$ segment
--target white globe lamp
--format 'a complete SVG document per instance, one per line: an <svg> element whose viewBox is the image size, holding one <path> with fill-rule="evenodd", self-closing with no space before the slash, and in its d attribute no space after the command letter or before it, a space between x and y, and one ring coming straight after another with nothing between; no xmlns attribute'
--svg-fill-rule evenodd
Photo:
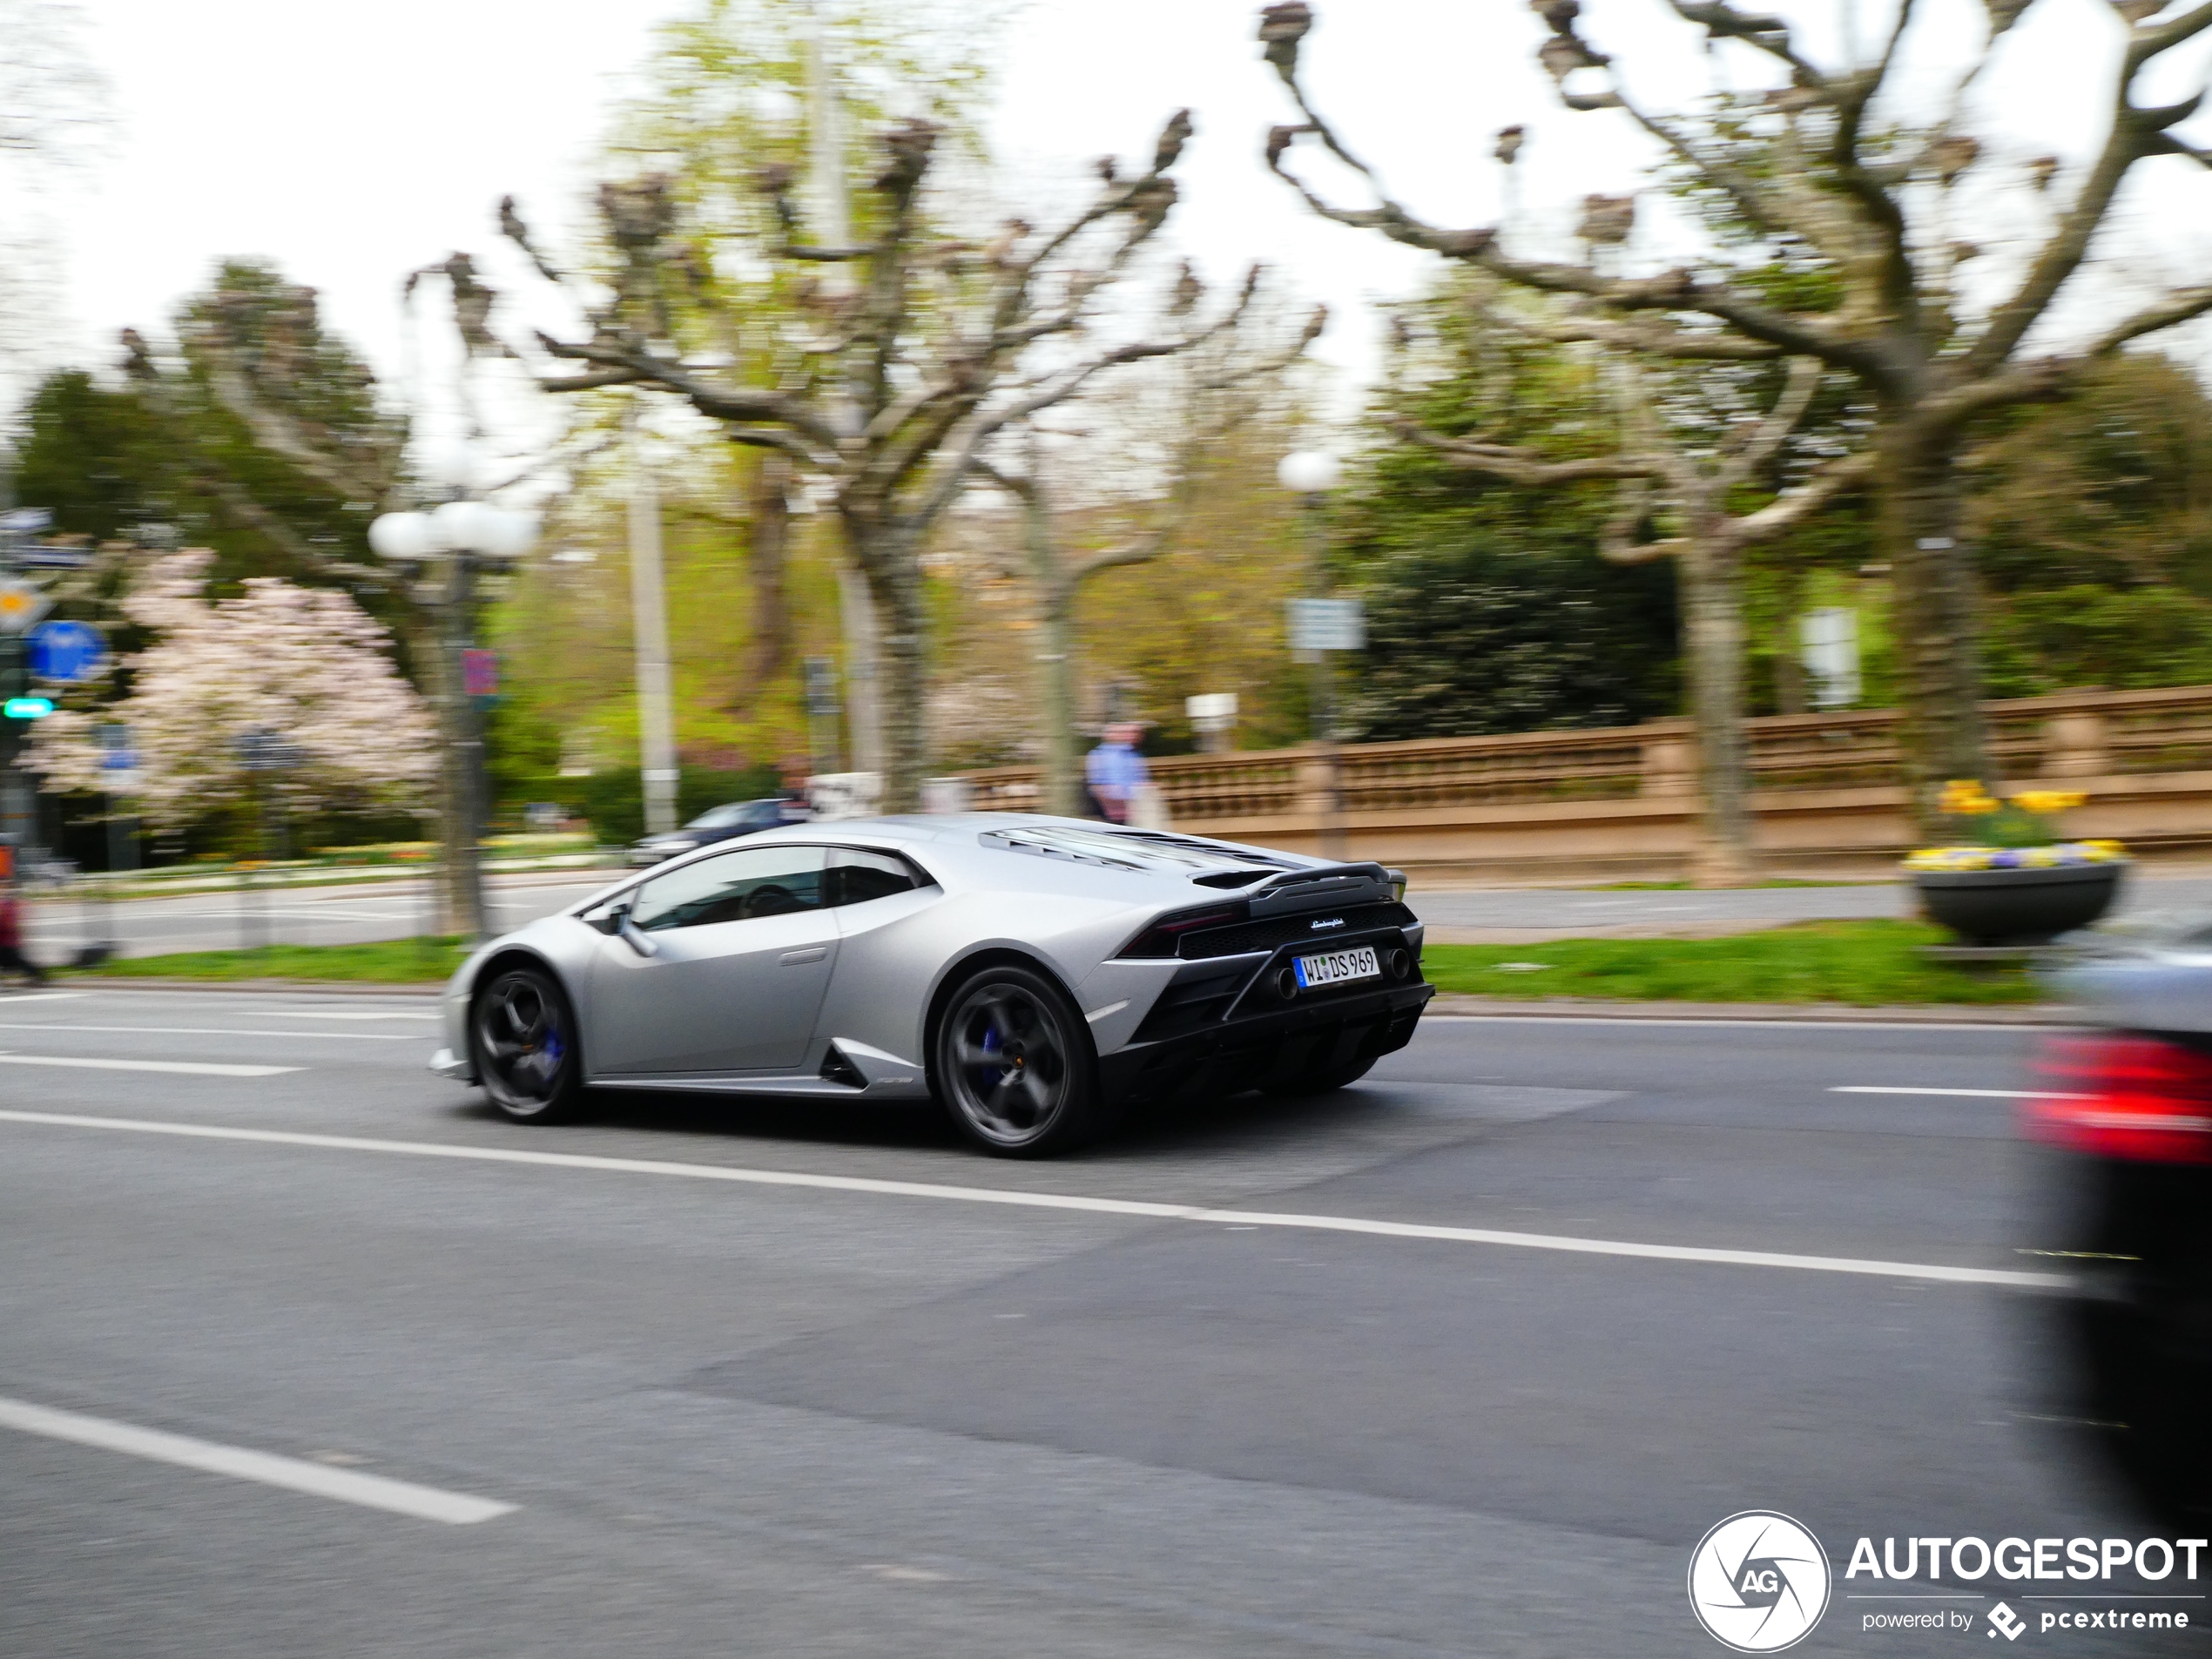
<svg viewBox="0 0 2212 1659"><path fill-rule="evenodd" d="M488 556L505 560L517 559L529 552L537 540L538 528L536 515L528 513L487 507L485 517L481 521L478 550Z"/></svg>
<svg viewBox="0 0 2212 1659"><path fill-rule="evenodd" d="M1278 464L1278 481L1287 489L1304 496L1318 496L1336 488L1341 478L1341 465L1334 456L1320 451L1301 450L1285 455Z"/></svg>
<svg viewBox="0 0 2212 1659"><path fill-rule="evenodd" d="M420 512L404 511L382 515L371 523L368 532L369 546L381 556L390 559L410 561L424 558L433 551L431 525L428 516Z"/></svg>
<svg viewBox="0 0 2212 1659"><path fill-rule="evenodd" d="M429 515L435 543L442 551L481 550L495 509L480 502L465 499L448 502L435 508Z"/></svg>

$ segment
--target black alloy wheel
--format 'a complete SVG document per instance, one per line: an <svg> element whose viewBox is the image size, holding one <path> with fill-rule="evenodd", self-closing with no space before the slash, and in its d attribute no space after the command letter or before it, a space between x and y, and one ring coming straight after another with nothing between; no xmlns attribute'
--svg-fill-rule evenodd
<svg viewBox="0 0 2212 1659"><path fill-rule="evenodd" d="M498 972L478 993L471 1008L470 1033L475 1070L489 1099L509 1120L531 1123L556 1123L575 1115L583 1094L582 1069L573 1015L565 995L549 974L537 968L516 968Z"/></svg>
<svg viewBox="0 0 2212 1659"><path fill-rule="evenodd" d="M1010 965L988 968L968 977L954 992L938 1030L933 1081L957 1126L981 1150L1004 1157L1044 1157L1063 1152L1091 1138L1105 1126L1095 1054L1085 1023L1066 994L1042 973Z"/></svg>

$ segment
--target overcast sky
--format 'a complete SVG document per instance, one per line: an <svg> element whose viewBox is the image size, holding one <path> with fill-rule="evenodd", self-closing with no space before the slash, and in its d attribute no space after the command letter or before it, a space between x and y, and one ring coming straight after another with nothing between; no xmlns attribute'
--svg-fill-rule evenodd
<svg viewBox="0 0 2212 1659"><path fill-rule="evenodd" d="M104 365L120 327L157 330L224 255L264 255L323 294L328 319L388 374L399 351L397 287L405 272L459 248L491 252L493 204L510 190L549 223L573 216L607 103L678 0L386 0L373 6L280 0L84 0L87 48L109 79L117 123L106 158L71 183L64 206L69 279L61 357ZM1287 112L1273 74L1258 58L1250 0L1030 0L1008 28L995 140L1009 198L1051 198L1096 153L1144 154L1167 111L1189 104L1199 123L1174 235L1217 277L1261 256L1338 314L1322 354L1359 375L1371 361L1374 325L1363 302L1407 292L1435 267L1428 258L1313 219L1258 163L1262 134ZM1524 198L1552 207L1552 233L1582 193L1631 189L1650 155L1618 115L1561 111L1531 59L1543 28L1519 0L1324 0L1305 52L1318 98L1406 201L1437 219L1487 224L1501 210L1491 134L1509 121L1529 125ZM2101 136L2099 71L2116 51L2118 28L2103 0L2040 0L1984 93L1975 129L1993 144L1990 178L2045 150L2080 158ZM1621 57L1647 103L1680 106L1730 74L1746 85L1769 78L1747 51L1710 60L1656 0L1588 0L1585 33ZM2134 270L2202 282L2212 236L2212 175L2155 161L2122 230ZM1961 61L1981 9L1966 0L1934 0L1914 35L1915 89L1925 95ZM1981 232L2027 238L2043 207L2018 190L1984 197ZM2207 52L2196 51L2150 91L2177 96L2201 83ZM1817 26L1838 9L1810 3L1797 10ZM1881 0L1865 0L1865 27L1880 23ZM1668 233L1657 224L1642 234L1655 253Z"/></svg>

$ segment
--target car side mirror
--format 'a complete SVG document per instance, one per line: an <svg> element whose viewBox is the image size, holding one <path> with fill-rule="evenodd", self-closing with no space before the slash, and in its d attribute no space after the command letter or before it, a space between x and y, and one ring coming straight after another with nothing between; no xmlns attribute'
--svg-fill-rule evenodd
<svg viewBox="0 0 2212 1659"><path fill-rule="evenodd" d="M610 914L617 932L631 948L643 957L651 957L658 954L658 943L636 925L631 915L631 907L626 903L616 907Z"/></svg>

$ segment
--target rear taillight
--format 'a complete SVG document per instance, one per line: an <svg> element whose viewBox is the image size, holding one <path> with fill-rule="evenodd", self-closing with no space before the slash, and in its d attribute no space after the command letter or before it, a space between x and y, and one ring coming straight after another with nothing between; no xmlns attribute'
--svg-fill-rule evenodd
<svg viewBox="0 0 2212 1659"><path fill-rule="evenodd" d="M2052 1042L2042 1062L2045 1090L2027 1102L2026 1127L2032 1138L2094 1156L2133 1161L2178 1163L2212 1163L2212 1054L2155 1037L2131 1034L2072 1036Z"/></svg>
<svg viewBox="0 0 2212 1659"><path fill-rule="evenodd" d="M1159 918L1116 954L1120 958L1170 958L1176 956L1182 937L1197 930L1239 922L1249 919L1249 906L1240 903L1179 913Z"/></svg>

